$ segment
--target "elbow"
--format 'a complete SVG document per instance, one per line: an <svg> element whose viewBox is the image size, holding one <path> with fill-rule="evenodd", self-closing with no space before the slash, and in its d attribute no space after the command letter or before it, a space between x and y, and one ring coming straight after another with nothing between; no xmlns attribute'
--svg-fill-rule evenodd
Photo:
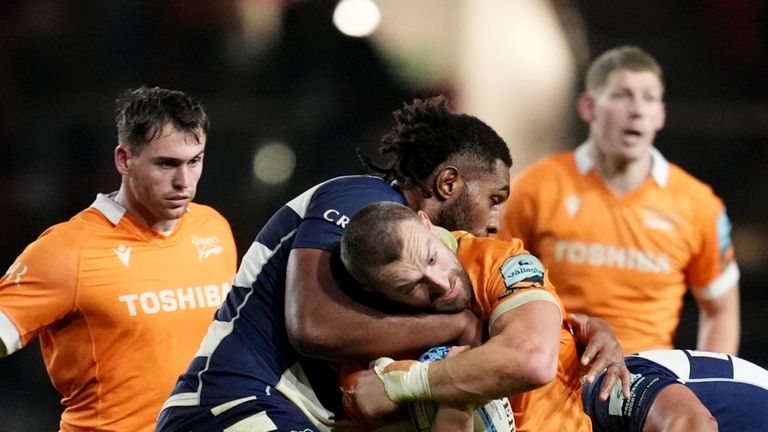
<svg viewBox="0 0 768 432"><path fill-rule="evenodd" d="M548 384L556 378L558 366L558 360L557 353L540 353L533 356L528 369L528 382L535 388L541 387Z"/></svg>
<svg viewBox="0 0 768 432"><path fill-rule="evenodd" d="M558 364L557 353L540 352L536 352L531 354L530 358L523 370L525 382L528 382L532 389L538 388L548 384L556 378Z"/></svg>
<svg viewBox="0 0 768 432"><path fill-rule="evenodd" d="M296 351L303 355L313 357L317 352L322 350L322 344L318 344L314 338L312 328L310 323L307 323L303 320L296 320L292 324L291 320L286 320L286 330L288 338L291 344Z"/></svg>
<svg viewBox="0 0 768 432"><path fill-rule="evenodd" d="M535 346L530 349L524 351L525 354L517 364L510 362L506 372L509 378L521 383L523 388L517 390L528 391L547 385L556 378L558 367L558 351L539 346Z"/></svg>
<svg viewBox="0 0 768 432"><path fill-rule="evenodd" d="M333 343L333 338L326 338L319 325L315 325L309 320L297 320L293 323L287 322L286 327L288 338L293 348L300 354L308 357L326 359L330 360L334 358L333 353L337 351L340 347Z"/></svg>

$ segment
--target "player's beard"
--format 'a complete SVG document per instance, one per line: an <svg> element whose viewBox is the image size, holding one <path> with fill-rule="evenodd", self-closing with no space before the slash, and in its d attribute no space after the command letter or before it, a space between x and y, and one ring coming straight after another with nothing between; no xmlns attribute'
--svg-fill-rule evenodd
<svg viewBox="0 0 768 432"><path fill-rule="evenodd" d="M453 298L446 302L440 302L439 300L433 303L433 311L441 313L454 313L459 312L469 307L473 296L473 292L470 279L469 279L468 275L461 265L457 261L456 277L459 282L461 291Z"/></svg>
<svg viewBox="0 0 768 432"><path fill-rule="evenodd" d="M472 208L469 194L466 187L455 201L447 203L438 211L433 223L450 231L463 230L473 232L475 228L471 222Z"/></svg>

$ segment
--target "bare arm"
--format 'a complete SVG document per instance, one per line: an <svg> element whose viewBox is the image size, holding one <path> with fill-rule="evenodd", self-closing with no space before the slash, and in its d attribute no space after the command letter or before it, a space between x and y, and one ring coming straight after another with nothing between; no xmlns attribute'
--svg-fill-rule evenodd
<svg viewBox="0 0 768 432"><path fill-rule="evenodd" d="M531 390L546 384L555 378L557 369L560 338L561 315L557 305L546 301L533 301L506 312L495 321L490 338L485 344L449 358L428 364L430 399L455 406L481 405L490 400ZM357 378L353 393L358 411L368 422L394 412L398 406L390 397L385 388L384 380L372 371L366 371ZM398 371L418 362L401 361L392 365L399 365Z"/></svg>
<svg viewBox="0 0 768 432"><path fill-rule="evenodd" d="M285 311L287 333L292 344L301 354L333 361L356 359L368 360L383 356L394 356L457 340L464 344L478 343L480 336L480 326L473 314L467 311L456 314L422 314L411 316L385 314L355 302L342 292L332 275L330 267L331 253L316 249L293 249L287 265Z"/></svg>
<svg viewBox="0 0 768 432"><path fill-rule="evenodd" d="M476 404L456 404L442 403L439 406L432 424L431 432L474 432L474 413L476 408ZM466 346L454 346L448 353L447 358L453 357L470 348Z"/></svg>
<svg viewBox="0 0 768 432"><path fill-rule="evenodd" d="M486 401L531 390L549 383L556 376L562 319L558 306L547 301L532 301L506 312L495 321L491 330L491 338L484 344L453 357L431 364L428 371L432 399L442 402L475 403L480 404Z"/></svg>
<svg viewBox="0 0 768 432"><path fill-rule="evenodd" d="M697 349L719 352L736 355L738 351L740 340L740 303L739 286L736 285L719 297L713 300L697 298L698 305L700 310L698 332Z"/></svg>

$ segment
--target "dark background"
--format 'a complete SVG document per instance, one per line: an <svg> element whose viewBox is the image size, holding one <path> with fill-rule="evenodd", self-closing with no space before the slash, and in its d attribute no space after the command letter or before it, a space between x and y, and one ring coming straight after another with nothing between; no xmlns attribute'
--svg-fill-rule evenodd
<svg viewBox="0 0 768 432"><path fill-rule="evenodd" d="M97 193L116 190L120 183L111 158L116 143L112 104L120 90L144 84L181 89L202 99L213 122L197 201L215 206L230 220L242 255L263 223L283 202L319 181L337 175L362 172L355 148L372 153L391 120L391 111L413 97L453 91L450 85L423 88L401 80L367 39L350 38L337 32L329 21L334 1L136 0L128 2L100 2L41 0L0 1L0 204L0 266L7 268L18 254L48 226L67 219L90 204ZM742 272L743 326L741 356L768 368L765 328L768 296L763 290L768 280L764 250L768 233L763 211L768 203L768 83L768 8L765 2L741 0L642 1L586 0L561 2L583 25L584 33L571 38L584 41L579 74L588 58L619 44L641 45L657 58L666 72L668 121L656 144L668 158L708 183L725 200L734 225L734 240ZM56 431L61 409L35 344L0 361L0 431ZM251 164L254 148L274 140L289 143L297 155L295 174L277 186L254 180ZM276 10L280 33L264 33L245 45L235 10L248 5L268 4ZM694 347L697 312L688 298L677 340L680 347ZM573 120L565 147L575 147L585 136L585 128Z"/></svg>

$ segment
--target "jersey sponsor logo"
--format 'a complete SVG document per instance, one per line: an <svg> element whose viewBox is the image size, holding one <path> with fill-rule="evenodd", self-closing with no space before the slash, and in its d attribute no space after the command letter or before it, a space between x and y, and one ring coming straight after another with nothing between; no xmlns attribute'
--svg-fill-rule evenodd
<svg viewBox="0 0 768 432"><path fill-rule="evenodd" d="M585 264L597 267L605 267L630 270L646 273L671 273L671 265L669 255L662 253L653 253L640 250L597 243L588 243L580 241L574 241L558 240L555 247L555 261L581 265Z"/></svg>
<svg viewBox="0 0 768 432"><path fill-rule="evenodd" d="M577 214L581 206L581 202L578 196L574 195L570 195L564 199L564 204L565 208L568 215L572 218Z"/></svg>
<svg viewBox="0 0 768 432"><path fill-rule="evenodd" d="M544 280L544 268L540 261L532 255L526 254L521 254L507 258L501 266L500 271L504 280L507 289L497 298L501 299L510 295L523 288L543 288Z"/></svg>
<svg viewBox="0 0 768 432"><path fill-rule="evenodd" d="M665 215L659 212L652 210L646 209L642 209L641 214L644 226L650 229L662 231L673 231L675 227L672 221Z"/></svg>
<svg viewBox="0 0 768 432"><path fill-rule="evenodd" d="M229 283L225 282L219 285L213 284L185 288L167 289L156 291L148 291L137 293L126 294L118 296L118 301L126 305L129 316L136 316L140 313L148 315L191 309L219 307L232 287Z"/></svg>
<svg viewBox="0 0 768 432"><path fill-rule="evenodd" d="M130 257L131 251L131 247L127 247L124 245L119 245L117 248L113 249L113 251L127 269L129 266Z"/></svg>
<svg viewBox="0 0 768 432"><path fill-rule="evenodd" d="M327 209L323 214L323 218L326 220L334 223L344 229L349 221L349 217L341 213L337 210L333 209Z"/></svg>
<svg viewBox="0 0 768 432"><path fill-rule="evenodd" d="M197 247L199 261L202 262L206 258L212 255L216 255L220 254L224 250L220 244L220 240L215 236L207 237L203 237L191 236L192 243Z"/></svg>
<svg viewBox="0 0 768 432"><path fill-rule="evenodd" d="M12 279L15 284L19 284L22 278L28 271L28 267L19 261L17 261L6 271L5 275Z"/></svg>

